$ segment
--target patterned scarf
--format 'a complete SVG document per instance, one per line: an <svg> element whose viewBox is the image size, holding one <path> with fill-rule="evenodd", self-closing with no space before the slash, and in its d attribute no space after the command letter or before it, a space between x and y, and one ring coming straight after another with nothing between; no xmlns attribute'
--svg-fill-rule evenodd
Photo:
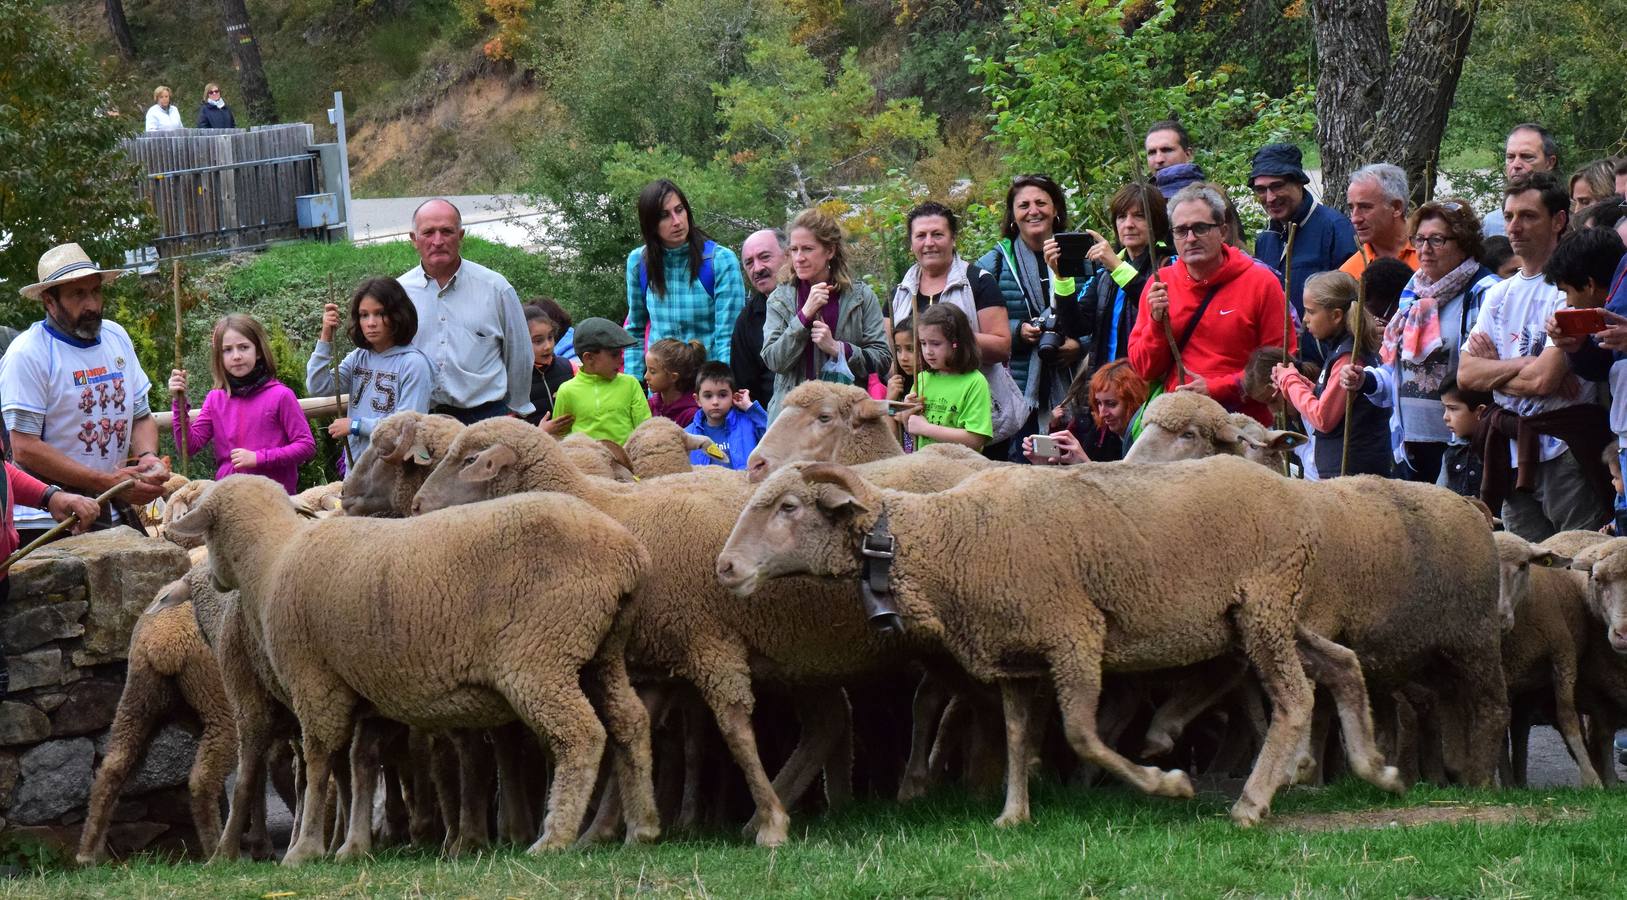
<svg viewBox="0 0 1627 900"><path fill-rule="evenodd" d="M1417 271L1402 292L1396 312L1387 324L1382 343L1381 358L1386 365L1394 364L1398 357L1407 363L1420 364L1441 346L1442 340L1439 317L1440 304L1458 295L1469 286L1480 265L1478 260L1469 258L1438 280L1431 281L1422 270Z"/></svg>

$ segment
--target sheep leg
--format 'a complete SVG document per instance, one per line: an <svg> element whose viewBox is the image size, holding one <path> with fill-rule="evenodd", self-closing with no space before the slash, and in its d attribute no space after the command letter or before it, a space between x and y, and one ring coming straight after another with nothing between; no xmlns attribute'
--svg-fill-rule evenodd
<svg viewBox="0 0 1627 900"><path fill-rule="evenodd" d="M660 823L654 795L650 716L644 704L632 687L621 642L608 642L596 663L590 670L603 713L617 782L622 785L621 793L627 844L653 842L660 834ZM575 820L566 820L572 839L580 825L580 813ZM583 805L591 796L593 777L590 777L584 792Z"/></svg>
<svg viewBox="0 0 1627 900"><path fill-rule="evenodd" d="M195 828L198 834L202 851L205 857L211 856L217 847L221 829L220 804L227 778L233 769L236 738L235 728L229 717L222 719L217 715L205 715L203 725L189 777L189 791Z"/></svg>
<svg viewBox="0 0 1627 900"><path fill-rule="evenodd" d="M530 840L535 831L526 799L525 774L520 762L521 744L525 737L523 729L512 723L492 732L498 782L498 801L501 839L506 843L520 844Z"/></svg>
<svg viewBox="0 0 1627 900"><path fill-rule="evenodd" d="M1590 757L1604 787L1612 787L1618 782L1617 769L1614 747L1614 740L1618 727L1618 720L1613 714L1602 712L1590 712L1588 716L1587 733Z"/></svg>
<svg viewBox="0 0 1627 900"><path fill-rule="evenodd" d="M836 726L837 733L830 752L826 757L824 772L827 808L834 810L838 809L852 802L854 795L853 786L854 732L852 711L845 689L837 689L841 705L841 713Z"/></svg>
<svg viewBox="0 0 1627 900"><path fill-rule="evenodd" d="M1573 653L1557 653L1553 663L1553 686L1556 711L1556 724L1579 768L1580 783L1582 787L1602 787L1600 776L1594 767L1588 754L1575 704L1575 690L1577 678L1577 660Z"/></svg>
<svg viewBox="0 0 1627 900"><path fill-rule="evenodd" d="M1511 706L1508 740L1509 747L1507 776L1502 783L1506 786L1526 787L1528 772L1529 734L1532 727L1533 713L1522 706L1518 707Z"/></svg>
<svg viewBox="0 0 1627 900"><path fill-rule="evenodd" d="M304 794L302 802L304 810L295 839L283 857L282 865L292 867L321 858L326 850L326 825L324 812L330 799L328 790L334 767L334 757L349 730L341 724L336 728L333 723L325 723L319 728L305 725L306 717L301 717L303 726Z"/></svg>
<svg viewBox="0 0 1627 900"><path fill-rule="evenodd" d="M1250 602L1251 596L1257 597L1272 589L1267 585L1263 590L1246 587L1234 616L1244 650L1255 667L1272 704L1272 716L1261 751L1237 801L1231 811L1232 820L1241 827L1253 827L1266 815L1277 790L1287 784L1303 755L1312 716L1314 692L1298 653L1290 622L1261 621L1285 612L1280 608L1257 609L1257 600Z"/></svg>
<svg viewBox="0 0 1627 900"><path fill-rule="evenodd" d="M812 785L840 742L842 724L850 719L851 713L845 694L840 688L809 688L794 691L793 696L801 729L797 745L773 780L773 791L787 807L794 806ZM754 818L746 827L754 831L757 823Z"/></svg>
<svg viewBox="0 0 1627 900"><path fill-rule="evenodd" d="M327 836L326 852L331 855L337 852L349 827L349 807L352 796L350 770L347 751L352 741L341 742L343 749L333 763L332 776L334 789L331 801L324 811L324 831ZM348 735L353 732L353 726L346 729Z"/></svg>
<svg viewBox="0 0 1627 900"><path fill-rule="evenodd" d="M531 854L567 848L575 841L591 796L606 742L606 732L586 695L581 690L576 672L557 673L525 673L514 676L505 694L516 713L553 749L556 765L541 836L526 851ZM651 790L647 802L653 811L653 794ZM636 694L631 700L637 705Z"/></svg>
<svg viewBox="0 0 1627 900"><path fill-rule="evenodd" d="M1181 682L1172 695L1158 707L1144 737L1143 751L1146 756L1159 757L1173 752L1176 741L1194 719L1212 707L1241 682L1247 671L1247 661L1240 658L1228 657L1216 661L1214 667L1206 666Z"/></svg>
<svg viewBox="0 0 1627 900"><path fill-rule="evenodd" d="M955 752L954 744L963 742L964 734L971 726L972 711L970 703L964 694L953 692L944 707L928 759L929 778L948 772L952 756Z"/></svg>
<svg viewBox="0 0 1627 900"><path fill-rule="evenodd" d="M436 794L432 773L435 763L433 739L429 733L415 728L407 731L407 785L411 787L408 799L408 837L411 845L426 846L438 842L436 833L440 824L437 820Z"/></svg>
<svg viewBox="0 0 1627 900"><path fill-rule="evenodd" d="M1034 698L1037 682L1033 679L1013 679L1000 681L1006 740L1006 794L1004 810L994 823L999 827L1011 827L1031 820L1029 804L1029 740L1031 736L1029 720L1035 705Z"/></svg>
<svg viewBox="0 0 1627 900"><path fill-rule="evenodd" d="M1468 786L1489 788L1494 780L1499 742L1509 723L1509 707L1505 681L1500 659L1487 656L1483 648L1468 648L1450 655L1449 660L1459 674L1467 742L1463 749L1462 779Z"/></svg>
<svg viewBox="0 0 1627 900"><path fill-rule="evenodd" d="M917 687L912 704L912 726L910 750L897 795L897 802L906 803L925 795L931 784L931 771L929 767L929 753L933 745L933 729L938 723L952 695L949 686L928 670L922 677Z"/></svg>
<svg viewBox="0 0 1627 900"><path fill-rule="evenodd" d="M110 732L107 753L93 783L76 859L80 865L93 865L105 858L105 835L120 791L146 746L159 717L173 702L175 692L167 679L148 664L132 662ZM195 819L202 839L204 823Z"/></svg>
<svg viewBox="0 0 1627 900"><path fill-rule="evenodd" d="M442 849L443 854L451 854L459 841L459 832L461 824L459 790L459 759L451 734L440 732L432 736L431 751L431 770L438 811L444 825Z"/></svg>
<svg viewBox="0 0 1627 900"><path fill-rule="evenodd" d="M1368 694L1358 657L1354 652L1300 625L1296 632L1299 654L1306 670L1317 683L1327 688L1333 696L1343 731L1347 760L1357 776L1383 790L1399 794L1405 789L1395 768L1386 765L1376 743Z"/></svg>
<svg viewBox="0 0 1627 900"><path fill-rule="evenodd" d="M347 837L335 855L339 860L352 861L361 859L372 853L373 807L379 774L381 734L382 723L376 720L363 718L356 722L350 746L351 795L349 808Z"/></svg>
<svg viewBox="0 0 1627 900"><path fill-rule="evenodd" d="M230 861L240 858L245 829L256 806L255 791L260 791L259 803L263 810L265 783L265 759L271 741L272 699L261 687L243 659L235 663L226 662L232 657L222 656L222 672L233 700L238 742L238 780L234 789L226 824L211 861ZM238 675L246 675L251 683L246 685L232 675L233 671L241 669ZM228 646L223 634L222 651ZM262 813L257 819L263 823L265 817Z"/></svg>
<svg viewBox="0 0 1627 900"><path fill-rule="evenodd" d="M681 739L678 751L682 767L681 788L678 809L674 824L676 829L691 831L699 826L701 815L700 805L703 772L705 765L705 745L707 741L709 723L705 722L706 711L691 698L685 704L682 712Z"/></svg>
<svg viewBox="0 0 1627 900"><path fill-rule="evenodd" d="M1067 739L1075 751L1084 759L1149 794L1185 798L1195 796L1191 780L1184 772L1134 764L1105 743L1098 734L1096 718L1101 692L1101 667L1106 623L1101 611L1088 605L1078 628L1072 631L1073 645L1048 656Z"/></svg>
<svg viewBox="0 0 1627 900"><path fill-rule="evenodd" d="M452 732L452 743L456 750L459 777L458 788L460 795L458 837L449 850L449 855L457 856L487 847L490 842L488 824L491 789L491 769L483 731L476 729L460 729Z"/></svg>
<svg viewBox="0 0 1627 900"><path fill-rule="evenodd" d="M789 817L775 792L761 760L751 719L754 702L748 665L742 648L712 648L736 657L722 664L716 659L691 662L687 667L688 672L697 674L688 678L700 691L704 701L712 712L725 742L745 778L756 808L754 820L760 824L755 835L758 846L781 846L788 838Z"/></svg>

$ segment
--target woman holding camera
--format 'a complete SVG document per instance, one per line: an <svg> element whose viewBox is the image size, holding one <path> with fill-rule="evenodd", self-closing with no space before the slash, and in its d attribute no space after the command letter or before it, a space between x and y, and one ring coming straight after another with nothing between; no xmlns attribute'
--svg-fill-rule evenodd
<svg viewBox="0 0 1627 900"><path fill-rule="evenodd" d="M774 394L769 407L769 420L776 418L784 398L803 381L826 380L863 385L871 373L886 373L891 362L879 302L870 288L850 275L846 253L846 236L835 216L816 208L803 211L790 223L786 265L778 285L767 299L762 356L764 364L775 373Z"/></svg>
<svg viewBox="0 0 1627 900"><path fill-rule="evenodd" d="M1080 339L1086 332L1073 279L1056 277L1053 272L1060 256L1053 236L1068 227L1063 188L1047 175L1031 174L1014 178L1006 196L1002 239L976 263L996 277L1004 301L1011 338L1010 371L1024 397L1031 414L1012 442L1011 461L1023 462L1019 438L1038 431L1041 419L1064 396L1071 380L1071 369L1080 357Z"/></svg>
<svg viewBox="0 0 1627 900"><path fill-rule="evenodd" d="M1146 185L1133 183L1122 187L1110 200L1109 211L1121 249L1118 253L1099 233L1086 231L1096 241L1087 252L1087 257L1100 268L1092 283L1093 289L1084 302L1084 313L1094 325L1089 330L1089 366L1094 369L1127 356L1129 337L1135 322L1142 291L1153 270L1153 247L1157 247L1157 258L1160 264L1170 260L1170 228L1165 199L1159 191Z"/></svg>

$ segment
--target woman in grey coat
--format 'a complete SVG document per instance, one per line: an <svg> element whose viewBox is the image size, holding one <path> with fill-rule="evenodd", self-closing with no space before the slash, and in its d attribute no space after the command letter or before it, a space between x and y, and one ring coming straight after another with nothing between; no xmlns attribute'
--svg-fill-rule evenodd
<svg viewBox="0 0 1627 900"><path fill-rule="evenodd" d="M869 287L853 279L847 265L844 232L833 215L811 208L800 213L790 225L786 272L782 273L781 284L768 296L762 355L765 366L775 373L774 396L768 411L770 420L776 417L786 395L796 386L808 380L835 380L865 387L869 375L885 373L891 363L879 301Z"/></svg>

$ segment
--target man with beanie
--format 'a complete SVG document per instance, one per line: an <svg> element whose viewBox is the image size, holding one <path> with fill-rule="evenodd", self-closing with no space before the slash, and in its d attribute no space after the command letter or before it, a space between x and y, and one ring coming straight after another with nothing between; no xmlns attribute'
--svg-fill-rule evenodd
<svg viewBox="0 0 1627 900"><path fill-rule="evenodd" d="M1290 223L1298 226L1293 248L1292 283L1285 285L1289 300L1297 312L1303 317L1302 291L1305 281L1312 275L1337 269L1357 251L1356 233L1350 221L1337 211L1320 203L1307 189L1309 178L1303 169L1301 151L1294 144L1281 143L1265 145L1253 157L1249 183L1255 197L1269 217L1269 225L1256 236L1254 256L1281 276L1287 266L1286 250L1287 230Z"/></svg>

